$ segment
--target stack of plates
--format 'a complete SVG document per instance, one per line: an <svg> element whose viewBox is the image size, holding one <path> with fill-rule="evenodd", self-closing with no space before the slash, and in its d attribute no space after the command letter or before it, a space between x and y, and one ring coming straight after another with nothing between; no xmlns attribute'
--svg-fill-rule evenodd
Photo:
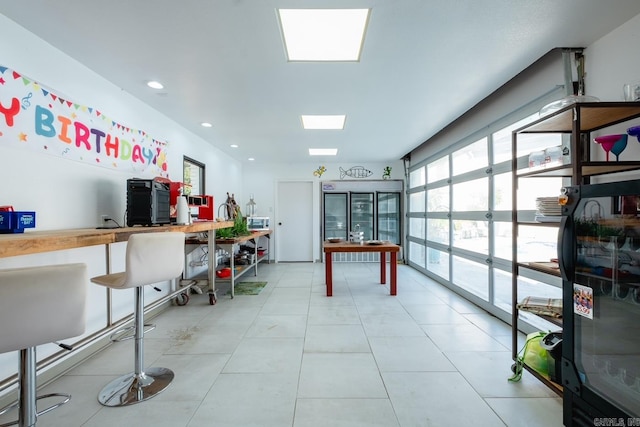
<svg viewBox="0 0 640 427"><path fill-rule="evenodd" d="M537 210L535 220L541 222L551 222L560 221L562 213L561 208L558 202L558 197L537 197L536 200L536 206Z"/></svg>

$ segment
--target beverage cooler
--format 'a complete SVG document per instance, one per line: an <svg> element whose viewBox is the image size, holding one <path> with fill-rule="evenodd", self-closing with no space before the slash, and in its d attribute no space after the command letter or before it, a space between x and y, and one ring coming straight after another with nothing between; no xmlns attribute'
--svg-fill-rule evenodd
<svg viewBox="0 0 640 427"><path fill-rule="evenodd" d="M562 357L563 412L565 426L600 425L640 425L640 219L639 215L640 180L577 186L563 188L563 214L558 243L559 264L563 282L563 324ZM596 424L612 420L623 420L625 424Z"/></svg>
<svg viewBox="0 0 640 427"><path fill-rule="evenodd" d="M397 244L401 244L402 193L403 185L402 181L390 180L378 181L369 180L365 181L348 181L322 182L322 236L323 240L330 238L341 238L348 240L350 231L359 231L363 233L364 241L371 240L385 240ZM375 258L379 254L364 254Z"/></svg>

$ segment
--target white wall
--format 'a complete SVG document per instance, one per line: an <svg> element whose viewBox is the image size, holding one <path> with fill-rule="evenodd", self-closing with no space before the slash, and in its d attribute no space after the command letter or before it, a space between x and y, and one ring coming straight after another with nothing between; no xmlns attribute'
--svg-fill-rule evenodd
<svg viewBox="0 0 640 427"><path fill-rule="evenodd" d="M137 129L142 129L155 138L169 142L168 154L169 178L178 181L182 180L182 158L186 155L206 164L207 193L214 195L217 203L224 200L225 191L240 192L242 179L242 165L213 147L208 143L151 108L5 17L0 14L0 65L8 67L52 89L69 100L101 110L115 121ZM0 205L12 205L18 210L36 211L36 230L45 230L95 227L99 225L100 214L109 214L123 224L126 202L126 179L133 177L126 173L51 156L30 150L8 149L0 137ZM0 259L0 268L72 262L84 262L88 264L90 277L105 273L105 254L103 246L28 256L23 256ZM98 330L105 325L105 289L89 284L88 333ZM132 292L114 292L115 316L126 315L133 310ZM16 372L15 354L0 355L0 380ZM113 245L114 271L122 271L124 243ZM163 294L150 292L147 303L167 293L169 283L163 285ZM42 358L58 349L49 345L37 354ZM38 319L22 319L27 322Z"/></svg>
<svg viewBox="0 0 640 427"><path fill-rule="evenodd" d="M637 15L622 26L616 29L590 46L587 51L588 56L585 68L587 73L589 83L587 87L589 94L598 98L602 101L623 101L623 84L640 81L640 58L638 54L638 46L640 46L640 15ZM629 136L627 147L620 156L620 160L640 160L640 142L634 137ZM631 126L640 125L640 118L634 121L604 129L593 135L598 135L616 133L626 133L626 129ZM623 175L624 179L639 179L640 175L637 171ZM604 151L595 146L595 153L600 160L605 160ZM593 181L602 182L620 178L604 176Z"/></svg>
<svg viewBox="0 0 640 427"><path fill-rule="evenodd" d="M601 101L623 101L622 90L623 84L640 80L640 58L638 54L640 43L640 15L637 15L623 25L589 46L586 52L587 56L585 67L587 75L587 88L588 94L598 97Z"/></svg>
<svg viewBox="0 0 640 427"><path fill-rule="evenodd" d="M275 238L271 240L271 244L278 242L277 227L278 216L276 191L278 182L297 181L313 182L313 217L310 225L313 230L319 230L314 234L313 249L313 260L321 260L320 247L320 197L320 181L341 180L340 167L345 171L354 166L361 166L371 171L372 175L366 179L381 180L385 166L391 167L391 174L390 179L404 179L403 163L399 160L392 160L387 163L353 163L346 164L325 162L320 158L316 162L308 161L291 164L286 163L274 164L261 164L257 162L245 166L243 170L243 188L241 198L235 197L243 210L252 193L258 209L257 216L270 216L272 227L275 231ZM320 166L324 166L327 171L320 177L313 174ZM345 175L343 179L353 179ZM288 196L295 198L295 194Z"/></svg>
<svg viewBox="0 0 640 427"><path fill-rule="evenodd" d="M239 191L242 174L242 165L213 147L208 143L114 85L0 14L0 38L1 64L44 84L70 100L99 109L119 123L144 130L155 138L169 142L168 154L169 178L180 181L182 177L182 156L186 155L206 164L208 190L219 202L227 191ZM0 180L3 184L0 203L12 205L17 209L37 211L37 228L41 230L67 228L93 227L98 225L100 214L107 214L122 220L125 211L126 191L126 180L133 176L110 169L72 162L31 151L9 150L0 143Z"/></svg>

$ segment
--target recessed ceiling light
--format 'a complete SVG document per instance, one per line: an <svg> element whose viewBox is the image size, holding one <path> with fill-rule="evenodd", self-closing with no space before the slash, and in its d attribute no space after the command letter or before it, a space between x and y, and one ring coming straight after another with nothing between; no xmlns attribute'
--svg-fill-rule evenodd
<svg viewBox="0 0 640 427"><path fill-rule="evenodd" d="M157 89L163 89L164 87L160 82L154 81L150 81L146 83L150 88Z"/></svg>
<svg viewBox="0 0 640 427"><path fill-rule="evenodd" d="M256 160L252 157L248 158L248 161L252 161Z"/></svg>
<svg viewBox="0 0 640 427"><path fill-rule="evenodd" d="M230 147L233 148L238 148L238 145L236 144L231 144Z"/></svg>
<svg viewBox="0 0 640 427"><path fill-rule="evenodd" d="M278 9L279 16L286 50L289 61L359 61L370 10L366 9Z"/></svg>
<svg viewBox="0 0 640 427"><path fill-rule="evenodd" d="M309 155L314 156L333 156L337 155L337 149L333 148L321 148L319 149L309 148Z"/></svg>
<svg viewBox="0 0 640 427"><path fill-rule="evenodd" d="M340 130L344 129L346 117L345 115L301 115L302 123L304 129L327 129Z"/></svg>
<svg viewBox="0 0 640 427"><path fill-rule="evenodd" d="M206 122L202 122L201 125L202 127L211 128L213 125L210 123Z"/></svg>

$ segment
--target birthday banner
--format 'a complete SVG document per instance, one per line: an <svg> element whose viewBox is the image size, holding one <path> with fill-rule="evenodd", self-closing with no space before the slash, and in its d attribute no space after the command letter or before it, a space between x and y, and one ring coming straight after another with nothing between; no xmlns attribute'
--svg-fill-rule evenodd
<svg viewBox="0 0 640 427"><path fill-rule="evenodd" d="M156 140L143 131L125 126L110 119L99 110L64 99L48 88L17 72L5 67L0 66L0 146L43 151L52 155L95 165L143 175L168 177L167 156L167 143Z"/></svg>

